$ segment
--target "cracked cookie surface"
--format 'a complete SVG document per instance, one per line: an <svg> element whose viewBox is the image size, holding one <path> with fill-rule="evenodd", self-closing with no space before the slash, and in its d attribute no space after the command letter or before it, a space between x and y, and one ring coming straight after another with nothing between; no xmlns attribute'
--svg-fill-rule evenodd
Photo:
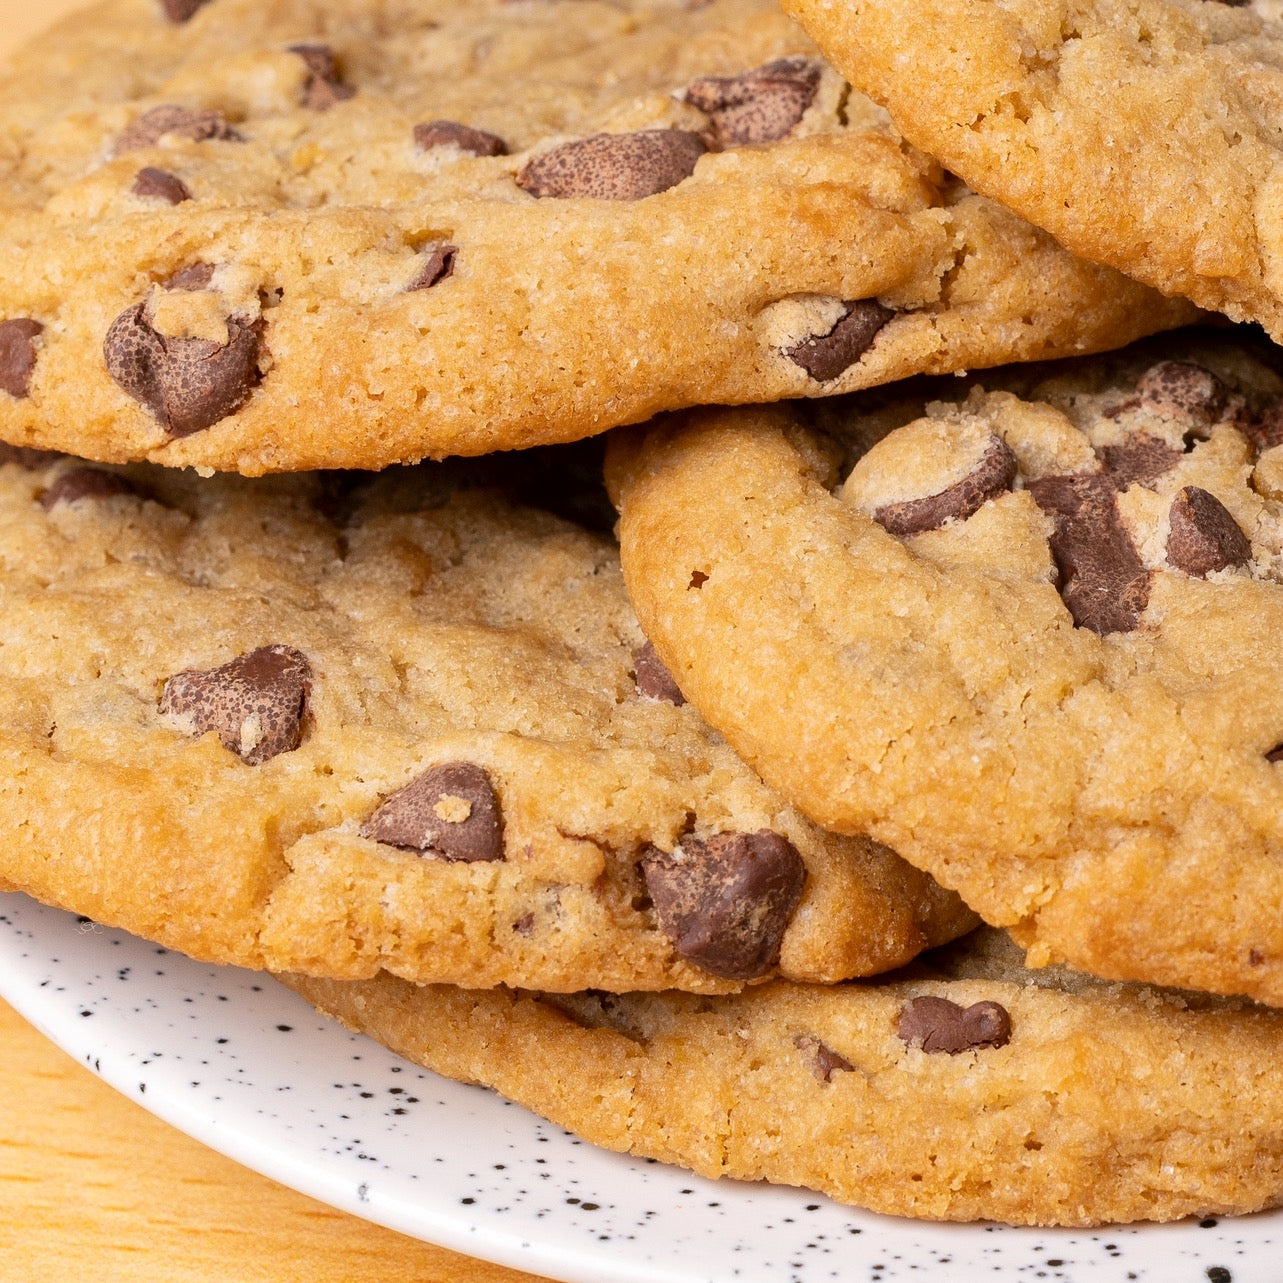
<svg viewBox="0 0 1283 1283"><path fill-rule="evenodd" d="M1283 337L1283 143L1278 116L1283 94L1283 6L1272 0L847 0L785 0L784 7L800 21L842 73L888 108L904 135L982 192L1047 230L1074 252L1232 317L1261 322L1277 340Z"/></svg>
<svg viewBox="0 0 1283 1283"><path fill-rule="evenodd" d="M683 692L763 776L818 822L842 832L870 832L956 890L989 922L1010 928L1036 963L1061 960L1096 974L1238 994L1283 1006L1283 446L1283 380L1235 337L1202 332L1076 363L980 375L968 396L932 404L866 451L836 493L794 443L806 437L789 410L699 412L622 436L612 457L626 579L642 625Z"/></svg>
<svg viewBox="0 0 1283 1283"><path fill-rule="evenodd" d="M200 477L145 465L115 471L25 453L0 467L0 882L207 960L357 977L385 968L416 980L724 991L775 973L829 980L895 966L974 921L959 901L878 844L824 834L763 784L637 654L644 642L624 593L616 546L607 538L505 496L522 487L546 494L570 465L563 455L542 474L526 455L498 460L505 488L468 486L492 475L480 465L401 468L380 476Z"/></svg>
<svg viewBox="0 0 1283 1283"><path fill-rule="evenodd" d="M441 986L415 987L388 977L358 984L286 977L307 999L351 1028L446 1076L484 1084L598 1145L693 1168L703 1176L769 1180L821 1190L841 1200L892 1214L935 1219L1069 1225L1251 1211L1283 1200L1283 1105L1276 1065L1283 1013L1241 1001L1102 982L1059 968L1030 972L1002 933L985 932L882 982L820 987L777 981L736 995L475 993Z"/></svg>
<svg viewBox="0 0 1283 1283"><path fill-rule="evenodd" d="M568 440L680 406L819 396L908 376L1110 347L1189 318L1191 309L1065 254L1048 237L967 190L899 141L873 103L850 91L797 27L767 1L484 0L376 3L371 0L210 0L177 22L153 0L116 0L47 34L9 68L0 95L0 438L113 462L143 460L254 473L317 467L360 467Z"/></svg>

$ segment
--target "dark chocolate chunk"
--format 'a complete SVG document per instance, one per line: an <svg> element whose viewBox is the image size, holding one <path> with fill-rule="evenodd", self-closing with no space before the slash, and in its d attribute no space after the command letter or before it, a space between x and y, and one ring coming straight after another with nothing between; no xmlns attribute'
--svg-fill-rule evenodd
<svg viewBox="0 0 1283 1283"><path fill-rule="evenodd" d="M1168 563L1192 576L1203 578L1212 572L1247 563L1251 556L1250 543L1227 508L1211 493L1199 487L1187 486L1178 493L1170 508L1170 526L1166 549Z"/></svg>
<svg viewBox="0 0 1283 1283"><path fill-rule="evenodd" d="M1057 519L1049 544L1060 575L1060 593L1076 625L1103 635L1135 630L1148 602L1151 578L1119 517L1116 505L1117 492L1107 472L1082 476L1051 476L1026 483L1038 506Z"/></svg>
<svg viewBox="0 0 1283 1283"><path fill-rule="evenodd" d="M782 939L802 893L807 871L799 854L787 839L767 829L754 834L722 833L703 841L689 836L670 854L651 846L641 861L642 872L661 930L670 938L677 955L719 977L744 981L767 974L778 961Z"/></svg>
<svg viewBox="0 0 1283 1283"><path fill-rule="evenodd" d="M1152 367L1138 380L1136 391L1143 408L1162 417L1187 420L1192 427L1207 428L1219 420L1226 410L1229 398L1227 386L1211 371L1194 363L1167 360Z"/></svg>
<svg viewBox="0 0 1283 1283"><path fill-rule="evenodd" d="M707 147L698 134L685 131L660 129L621 134L600 134L563 144L529 160L517 176L518 185L538 198L577 198L632 201L663 192L690 176Z"/></svg>
<svg viewBox="0 0 1283 1283"><path fill-rule="evenodd" d="M933 996L919 996L905 1005L899 1016L898 1035L908 1045L930 1053L958 1054L964 1051L984 1047L996 1048L1008 1044L1011 1036L1011 1019L1006 1009L996 1002L988 1001L976 1002L965 1009L949 1000Z"/></svg>
<svg viewBox="0 0 1283 1283"><path fill-rule="evenodd" d="M415 143L420 149L427 150L442 146L452 146L477 156L492 157L507 155L507 144L497 135L449 120L435 120L416 124L413 133Z"/></svg>
<svg viewBox="0 0 1283 1283"><path fill-rule="evenodd" d="M792 131L814 99L820 79L820 64L808 58L796 57L777 60L735 77L711 77L695 80L686 91L686 101L709 116L712 139L718 148L774 141L785 137Z"/></svg>
<svg viewBox="0 0 1283 1283"><path fill-rule="evenodd" d="M707 582L710 576L706 573L697 569L692 570L688 585L688 590L700 590L705 582Z"/></svg>
<svg viewBox="0 0 1283 1283"><path fill-rule="evenodd" d="M167 290L198 291L206 289L211 284L215 269L213 265L205 262L195 262L180 269L164 281L164 286Z"/></svg>
<svg viewBox="0 0 1283 1283"><path fill-rule="evenodd" d="M140 491L130 480L118 473L86 465L72 467L60 473L40 497L41 506L47 511L60 503L74 503L83 499L103 499L121 495L139 496Z"/></svg>
<svg viewBox="0 0 1283 1283"><path fill-rule="evenodd" d="M460 861L496 861L504 858L499 800L486 771L471 762L452 762L432 767L386 799L361 827L361 835L378 842Z"/></svg>
<svg viewBox="0 0 1283 1283"><path fill-rule="evenodd" d="M24 398L28 395L31 377L36 361L36 348L33 340L45 329L41 322L28 318L13 318L0 323L0 388L15 398Z"/></svg>
<svg viewBox="0 0 1283 1283"><path fill-rule="evenodd" d="M307 658L295 648L277 644L256 649L211 670L185 670L169 678L162 691L160 712L192 718L196 735L214 731L223 745L251 766L298 747L313 676Z"/></svg>
<svg viewBox="0 0 1283 1283"><path fill-rule="evenodd" d="M671 703L679 706L685 704L686 700L669 671L657 654L651 642L647 642L633 654L637 692L646 697Z"/></svg>
<svg viewBox="0 0 1283 1283"><path fill-rule="evenodd" d="M171 133L196 143L211 140L243 141L242 137L230 126L221 112L211 109L193 109L174 104L163 104L149 110L134 120L116 140L113 155L120 155L129 151L152 146Z"/></svg>
<svg viewBox="0 0 1283 1283"><path fill-rule="evenodd" d="M136 195L143 198L160 199L172 205L178 204L191 199L191 193L182 180L170 172L156 167L148 166L139 170L130 189Z"/></svg>
<svg viewBox="0 0 1283 1283"><path fill-rule="evenodd" d="M1148 484L1172 469L1183 456L1184 451L1174 448L1161 439L1138 433L1130 436L1121 443L1103 447L1100 451L1100 457L1115 489L1124 490L1133 483Z"/></svg>
<svg viewBox="0 0 1283 1283"><path fill-rule="evenodd" d="M1280 743L1270 750L1265 755L1267 760L1274 762L1283 761L1283 743Z"/></svg>
<svg viewBox="0 0 1283 1283"><path fill-rule="evenodd" d="M434 243L423 246L423 263L413 279L406 287L407 293L430 288L453 274L458 247L451 244Z"/></svg>
<svg viewBox="0 0 1283 1283"><path fill-rule="evenodd" d="M1001 437L994 434L977 466L966 477L933 496L880 506L874 513L874 519L892 534L902 537L936 529L952 518L964 520L974 514L985 503L1010 489L1018 471L1015 456Z"/></svg>
<svg viewBox="0 0 1283 1283"><path fill-rule="evenodd" d="M847 302L845 312L827 334L809 337L793 347L783 350L785 354L818 382L836 378L857 361L872 345L878 333L897 313L872 299Z"/></svg>
<svg viewBox="0 0 1283 1283"><path fill-rule="evenodd" d="M201 8L210 0L160 0L166 18L171 22L177 24L185 23Z"/></svg>
<svg viewBox="0 0 1283 1283"><path fill-rule="evenodd" d="M261 323L227 318L228 342L222 345L203 338L172 338L161 335L148 323L145 302L126 309L113 323L104 340L104 357L110 377L129 395L146 407L170 436L186 436L211 426L240 407L260 378L257 365Z"/></svg>
<svg viewBox="0 0 1283 1283"><path fill-rule="evenodd" d="M1259 453L1283 443L1283 397L1273 397L1261 404L1247 417L1239 425Z"/></svg>
<svg viewBox="0 0 1283 1283"><path fill-rule="evenodd" d="M853 1071L854 1065L813 1035L799 1034L794 1039L794 1046L811 1055L812 1061L811 1068L816 1078L823 1083L829 1083L834 1072L842 1072Z"/></svg>
<svg viewBox="0 0 1283 1283"><path fill-rule="evenodd" d="M0 465L11 464L33 471L40 470L66 457L58 452L13 445L0 441Z"/></svg>
<svg viewBox="0 0 1283 1283"><path fill-rule="evenodd" d="M331 47L325 44L306 43L289 46L289 51L300 57L309 71L303 89L302 104L310 110L326 111L338 102L352 98L357 90L343 82L338 72L335 56Z"/></svg>

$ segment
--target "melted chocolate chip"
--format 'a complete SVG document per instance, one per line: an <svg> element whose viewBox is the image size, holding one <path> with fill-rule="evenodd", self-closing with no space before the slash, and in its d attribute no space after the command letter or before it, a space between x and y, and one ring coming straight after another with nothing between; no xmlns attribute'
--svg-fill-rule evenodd
<svg viewBox="0 0 1283 1283"><path fill-rule="evenodd" d="M13 318L0 323L0 388L15 398L21 399L27 397L37 355L34 339L43 332L44 326L39 322L29 318Z"/></svg>
<svg viewBox="0 0 1283 1283"><path fill-rule="evenodd" d="M503 139L494 134L473 128L458 122L446 120L435 120L414 125L413 135L416 145L423 150L444 146L452 146L477 156L490 157L507 155L508 148Z"/></svg>
<svg viewBox="0 0 1283 1283"><path fill-rule="evenodd" d="M782 939L802 893L807 871L797 851L787 839L765 829L754 834L722 833L703 841L688 836L671 854L650 846L640 864L661 930L671 939L676 954L715 975L726 979L747 980L767 974L778 961Z"/></svg>
<svg viewBox="0 0 1283 1283"><path fill-rule="evenodd" d="M949 1000L933 996L921 996L911 1000L901 1011L898 1022L898 1035L909 1046L921 1048L924 1052L954 1054L983 1047L997 1048L1007 1044L1011 1036L1011 1019L1006 1009L996 1002L984 1001L973 1004L965 1009Z"/></svg>
<svg viewBox="0 0 1283 1283"><path fill-rule="evenodd" d="M692 570L688 584L688 590L700 590L705 582L711 577L706 573L697 569Z"/></svg>
<svg viewBox="0 0 1283 1283"><path fill-rule="evenodd" d="M811 1055L811 1068L816 1078L826 1084L831 1082L833 1073L853 1071L854 1065L813 1035L799 1034L794 1039L794 1046Z"/></svg>
<svg viewBox="0 0 1283 1283"><path fill-rule="evenodd" d="M360 829L361 835L382 843L460 861L496 861L504 858L499 800L486 771L473 763L453 762L432 767L383 802Z"/></svg>
<svg viewBox="0 0 1283 1283"><path fill-rule="evenodd" d="M1002 438L993 434L983 456L970 474L937 494L919 499L880 506L874 513L874 519L892 534L902 537L936 529L952 518L964 520L974 514L986 502L1009 490L1016 476L1017 466L1015 456Z"/></svg>
<svg viewBox="0 0 1283 1283"><path fill-rule="evenodd" d="M1258 453L1283 443L1283 397L1275 397L1266 401L1240 425L1245 434L1252 442Z"/></svg>
<svg viewBox="0 0 1283 1283"><path fill-rule="evenodd" d="M709 116L711 137L718 148L774 141L785 137L792 131L814 99L820 79L820 66L811 59L797 57L777 60L738 76L702 78L692 83L686 93L686 101Z"/></svg>
<svg viewBox="0 0 1283 1283"><path fill-rule="evenodd" d="M1142 408L1162 417L1187 420L1193 427L1206 428L1219 420L1226 410L1229 397L1228 388L1215 374L1201 366L1189 362L1167 361L1151 367L1138 381L1136 391Z"/></svg>
<svg viewBox="0 0 1283 1283"><path fill-rule="evenodd" d="M33 471L41 470L66 457L57 452L28 447L16 446L0 441L0 465L11 464Z"/></svg>
<svg viewBox="0 0 1283 1283"><path fill-rule="evenodd" d="M160 712L191 718L195 735L214 731L222 744L249 765L257 765L299 746L312 676L309 661L299 650L279 644L256 649L213 669L182 671L166 681L160 703Z"/></svg>
<svg viewBox="0 0 1283 1283"><path fill-rule="evenodd" d="M626 998L599 990L585 990L580 992L560 994L542 993L537 1000L552 1007L582 1028L593 1029L609 1029L636 1042L645 1042L645 1031L635 1019Z"/></svg>
<svg viewBox="0 0 1283 1283"><path fill-rule="evenodd" d="M172 205L176 205L191 199L191 193L182 180L170 172L156 167L147 166L139 170L130 189L136 195L142 198L160 199Z"/></svg>
<svg viewBox="0 0 1283 1283"><path fill-rule="evenodd" d="M458 247L451 244L434 243L423 247L423 264L413 279L406 287L407 293L430 288L453 274Z"/></svg>
<svg viewBox="0 0 1283 1283"><path fill-rule="evenodd" d="M1168 563L1192 576L1203 578L1212 572L1248 563L1251 556L1250 543L1227 508L1211 493L1198 487L1187 486L1178 493L1170 508L1170 527L1166 549Z"/></svg>
<svg viewBox="0 0 1283 1283"><path fill-rule="evenodd" d="M793 347L783 350L785 354L818 382L836 378L862 357L872 345L878 333L897 313L872 299L847 303L845 313L827 334L809 337Z"/></svg>
<svg viewBox="0 0 1283 1283"><path fill-rule="evenodd" d="M166 18L171 22L177 24L185 23L201 8L211 0L160 0Z"/></svg>
<svg viewBox="0 0 1283 1283"><path fill-rule="evenodd" d="M47 511L61 503L71 504L84 499L98 500L121 495L139 496L141 492L132 482L121 474L89 466L74 466L59 474L40 497L41 506Z"/></svg>
<svg viewBox="0 0 1283 1283"><path fill-rule="evenodd" d="M530 160L517 175L517 184L538 198L574 198L634 201L665 191L691 175L707 144L696 134L678 130L651 130L624 134L600 134L559 146Z"/></svg>
<svg viewBox="0 0 1283 1283"><path fill-rule="evenodd" d="M160 334L148 323L145 302L126 309L113 323L104 340L104 357L110 377L129 395L146 407L170 436L186 436L210 426L240 408L259 379L257 364L261 323L227 318L228 342L222 345L203 338L171 338Z"/></svg>
<svg viewBox="0 0 1283 1283"><path fill-rule="evenodd" d="M195 262L180 269L164 281L164 286L167 290L198 291L206 289L212 282L215 269L211 263Z"/></svg>
<svg viewBox="0 0 1283 1283"><path fill-rule="evenodd" d="M242 137L230 126L221 112L211 109L193 109L174 104L162 104L147 111L137 118L116 140L113 155L120 155L129 151L154 146L165 136L171 134L195 142L214 140L243 141Z"/></svg>
<svg viewBox="0 0 1283 1283"><path fill-rule="evenodd" d="M1101 459L1115 489L1122 490L1133 483L1148 484L1172 469L1183 456L1184 452L1169 445L1163 440L1144 434L1137 433L1118 444L1103 447L1100 452Z"/></svg>
<svg viewBox="0 0 1283 1283"><path fill-rule="evenodd" d="M657 654L651 642L647 642L633 654L636 686L639 693L643 696L680 706L687 702L669 671Z"/></svg>
<svg viewBox="0 0 1283 1283"><path fill-rule="evenodd" d="M352 98L357 90L343 82L338 72L334 52L329 45L305 43L289 46L288 50L302 59L309 73L305 81L301 103L309 110L326 111L338 102Z"/></svg>

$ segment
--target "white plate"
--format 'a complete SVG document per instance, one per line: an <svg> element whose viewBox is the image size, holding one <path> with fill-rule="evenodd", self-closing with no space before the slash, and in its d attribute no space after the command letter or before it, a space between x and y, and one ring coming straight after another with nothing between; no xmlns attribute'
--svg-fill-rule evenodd
<svg viewBox="0 0 1283 1283"><path fill-rule="evenodd" d="M1283 1278L1283 1211L1224 1221L1084 1231L1033 1231L986 1225L941 1227L849 1210L809 1192L738 1182L708 1182L677 1169L599 1151L482 1089L440 1079L321 1018L296 996L264 975L204 964L13 894L0 894L0 993L51 1039L118 1089L184 1132L271 1178L355 1215L458 1251L571 1283L789 1283L1047 1279L1086 1283L1144 1280L1160 1283L1270 1283Z"/></svg>

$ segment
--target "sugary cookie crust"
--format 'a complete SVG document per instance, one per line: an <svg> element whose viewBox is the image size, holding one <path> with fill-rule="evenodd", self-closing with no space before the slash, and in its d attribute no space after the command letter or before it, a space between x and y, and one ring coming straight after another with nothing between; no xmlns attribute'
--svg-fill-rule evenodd
<svg viewBox="0 0 1283 1283"><path fill-rule="evenodd" d="M843 74L887 108L904 135L981 191L1051 233L1074 252L1240 320L1258 320L1277 338L1283 338L1283 139L1279 124L1283 90L1283 14L1274 0L930 0L784 0L784 7L799 20Z"/></svg>
<svg viewBox="0 0 1283 1283"><path fill-rule="evenodd" d="M1099 975L1248 995L1283 1005L1283 656L1280 377L1226 340L1199 339L1166 351L1095 359L1015 394L977 391L961 402L942 402L868 451L837 497L788 441L798 430L784 409L695 413L621 440L612 456L626 577L640 620L684 692L769 781L824 826L873 834L959 892L989 922L1010 927L1036 963L1060 959ZM980 460L993 452L1009 456L982 487ZM957 458L972 460L975 485L959 484ZM926 525L902 520L925 506L938 509Z"/></svg>
<svg viewBox="0 0 1283 1283"><path fill-rule="evenodd" d="M143 465L122 472L30 456L0 469L0 881L208 960L357 977L385 968L415 980L724 991L775 972L828 980L896 965L973 921L956 898L876 844L823 834L763 785L689 707L643 693L635 678L642 637L624 595L615 546L607 539L484 489L465 489L459 470L437 464L371 477L202 478ZM662 857L682 864L675 877L695 920L672 924L641 863ZM705 847L730 842L724 863L743 883L710 877ZM757 875L791 869L784 899ZM757 931L758 900L777 916Z"/></svg>
<svg viewBox="0 0 1283 1283"><path fill-rule="evenodd" d="M767 1180L819 1189L843 1201L889 1213L941 1220L995 1219L1021 1224L1074 1225L1250 1211L1277 1204L1283 1196L1283 1110L1276 1064L1283 1015L1268 1008L1134 986L1109 985L1057 970L1030 974L999 943L984 935L932 970L886 983L821 988L777 982L734 996L477 993L440 986L417 988L387 977L360 984L285 978L323 1011L447 1077L482 1083L601 1146L688 1166L703 1176Z"/></svg>
<svg viewBox="0 0 1283 1283"><path fill-rule="evenodd" d="M114 0L41 38L10 67L0 104L0 438L110 461L147 460L253 473L314 467L365 466L569 440L685 405L823 395L907 376L1099 349L1190 319L1191 309L1065 254L1049 238L967 191L897 139L881 112L826 67L803 34L766 0L713 0L713 4L460 0L375 5L371 0L211 0L182 22L167 21L155 0ZM838 331L850 307L882 307L885 322L857 340Z"/></svg>

